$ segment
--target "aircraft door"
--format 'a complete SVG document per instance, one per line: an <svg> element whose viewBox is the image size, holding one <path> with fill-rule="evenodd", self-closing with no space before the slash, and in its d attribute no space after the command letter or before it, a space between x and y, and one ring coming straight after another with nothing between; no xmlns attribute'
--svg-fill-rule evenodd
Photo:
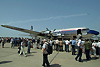
<svg viewBox="0 0 100 67"><path fill-rule="evenodd" d="M83 34L81 32L81 29L78 29L77 31L77 35L79 34Z"/></svg>

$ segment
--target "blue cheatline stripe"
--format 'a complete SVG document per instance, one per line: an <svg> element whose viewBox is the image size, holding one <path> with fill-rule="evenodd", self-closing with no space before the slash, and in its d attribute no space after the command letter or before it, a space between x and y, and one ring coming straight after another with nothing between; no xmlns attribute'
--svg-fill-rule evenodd
<svg viewBox="0 0 100 67"><path fill-rule="evenodd" d="M92 30L88 30L87 33L90 34L98 35L100 33L98 31Z"/></svg>

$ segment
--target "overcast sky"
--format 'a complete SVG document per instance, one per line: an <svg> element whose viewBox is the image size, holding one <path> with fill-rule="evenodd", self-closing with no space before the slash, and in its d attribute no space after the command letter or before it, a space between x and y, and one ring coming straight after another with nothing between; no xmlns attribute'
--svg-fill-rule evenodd
<svg viewBox="0 0 100 67"><path fill-rule="evenodd" d="M61 29L81 27L86 27L91 29L96 30L100 32L100 0L0 0L0 25L5 24L5 25L9 25L22 28L29 29L31 28L31 24L33 26L35 31L43 31L47 28L51 29ZM4 28L0 26L0 36L21 36L21 34L25 34L17 31L16 31L5 28Z"/></svg>

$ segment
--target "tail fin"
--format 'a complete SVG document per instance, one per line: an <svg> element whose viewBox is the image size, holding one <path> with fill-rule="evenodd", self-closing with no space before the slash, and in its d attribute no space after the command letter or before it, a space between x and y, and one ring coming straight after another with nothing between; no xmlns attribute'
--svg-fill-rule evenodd
<svg viewBox="0 0 100 67"><path fill-rule="evenodd" d="M33 26L31 26L31 31L33 31Z"/></svg>

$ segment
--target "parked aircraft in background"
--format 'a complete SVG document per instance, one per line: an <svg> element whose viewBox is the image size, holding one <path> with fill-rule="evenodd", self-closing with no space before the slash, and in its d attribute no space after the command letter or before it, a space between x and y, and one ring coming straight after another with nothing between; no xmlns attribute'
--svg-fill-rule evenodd
<svg viewBox="0 0 100 67"><path fill-rule="evenodd" d="M99 34L99 32L94 30L90 30L89 28L82 28L84 27L80 28L76 28L62 29L58 30L54 29L55 30L49 30L47 27L45 31L38 32L33 30L33 26L31 26L31 30L29 30L21 28L11 26L7 25L0 25L3 27L9 28L15 30L17 30L23 32L28 33L31 35L29 36L36 37L40 37L38 36L42 37L55 38L53 39L58 38L62 38L62 37L66 39L69 39L67 38L72 39L74 37L79 38L77 37L82 36L84 38L91 38Z"/></svg>

